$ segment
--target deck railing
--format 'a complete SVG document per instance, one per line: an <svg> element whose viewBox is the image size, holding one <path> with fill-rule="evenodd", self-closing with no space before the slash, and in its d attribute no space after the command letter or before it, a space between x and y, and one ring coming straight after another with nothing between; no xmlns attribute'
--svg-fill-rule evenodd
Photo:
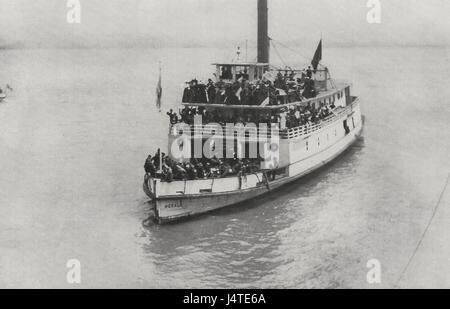
<svg viewBox="0 0 450 309"><path fill-rule="evenodd" d="M317 124L309 124L289 129L283 132L280 132L280 137L286 139L291 139L303 136L306 136L316 132L324 128L338 119L344 114L348 113L348 111L351 111L356 101L355 101L350 105L343 108L341 107L334 110L331 115L323 119Z"/></svg>
<svg viewBox="0 0 450 309"><path fill-rule="evenodd" d="M285 108L301 106L305 106L309 104L319 104L322 102L329 100L335 100L337 96L344 96L345 91L350 85L342 85L332 90L327 91L323 93L319 93L316 97L312 98L304 99L305 100L275 105L269 105L265 106L257 105L234 105L205 103L193 103L183 102L181 106L192 107L214 108L217 109L236 109L243 110L241 109L254 110L277 110Z"/></svg>
<svg viewBox="0 0 450 309"><path fill-rule="evenodd" d="M228 129L226 125L212 125L209 124L205 125L189 125L189 131L177 132L176 125L171 125L169 131L169 135L176 136L181 134L185 134L190 136L194 138L205 138L212 137L214 134L219 136L222 135L227 136ZM252 129L246 128L244 132L244 135L247 139L255 136L260 138L265 136L266 138L270 139L272 135L270 124L267 125L267 130L264 132L257 127ZM234 135L238 134L235 130L229 138L234 138ZM221 134L217 134L219 127L221 131ZM216 133L207 134L207 132L214 132Z"/></svg>
<svg viewBox="0 0 450 309"><path fill-rule="evenodd" d="M283 139L291 139L312 134L320 130L339 119L342 115L351 111L356 101L354 101L351 105L344 107L339 107L333 110L331 115L321 120L317 123L304 125L288 129L279 130L279 136ZM218 124L217 126L209 124L207 125L191 125L188 132L184 132L182 133L195 138L207 138L213 136L213 134L204 134L207 132L216 131L219 127L222 131L222 135L226 135L227 131L227 126ZM256 135L256 139L264 137L270 139L272 135L270 124L268 124L266 133L256 129L256 134L254 129L246 130L245 133L245 138L248 139ZM169 134L177 137L175 125L171 125L170 128ZM234 138L235 132L232 137L231 135L230 138Z"/></svg>

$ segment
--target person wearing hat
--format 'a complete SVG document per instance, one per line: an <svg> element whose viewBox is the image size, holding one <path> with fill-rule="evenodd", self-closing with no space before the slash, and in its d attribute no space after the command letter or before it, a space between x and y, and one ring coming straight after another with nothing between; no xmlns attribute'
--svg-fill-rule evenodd
<svg viewBox="0 0 450 309"><path fill-rule="evenodd" d="M199 96L198 81L195 79L194 78L191 82L192 95L192 99L191 103L200 103Z"/></svg>
<svg viewBox="0 0 450 309"><path fill-rule="evenodd" d="M195 167L197 171L197 177L200 179L205 179L206 177L206 172L204 166L201 162L200 162L196 164Z"/></svg>
<svg viewBox="0 0 450 309"><path fill-rule="evenodd" d="M206 86L206 90L208 98L208 103L215 103L216 89L213 81L211 80L213 79L208 79L208 82Z"/></svg>
<svg viewBox="0 0 450 309"><path fill-rule="evenodd" d="M312 78L312 73L311 66L308 66L308 68L306 72L307 77L310 79Z"/></svg>
<svg viewBox="0 0 450 309"><path fill-rule="evenodd" d="M155 177L156 172L156 168L153 162L153 159L151 155L149 155L144 165L145 172L152 177Z"/></svg>
<svg viewBox="0 0 450 309"><path fill-rule="evenodd" d="M184 103L193 103L195 94L193 88L194 90L194 85L193 81L185 83L188 85L185 89L184 89L182 101Z"/></svg>
<svg viewBox="0 0 450 309"><path fill-rule="evenodd" d="M166 182L172 182L173 180L173 172L171 167L164 163L162 167L162 180Z"/></svg>
<svg viewBox="0 0 450 309"><path fill-rule="evenodd" d="M170 119L170 123L173 125L177 123L178 123L178 118L177 114L173 112L173 109L169 109L171 110L166 114L168 115Z"/></svg>

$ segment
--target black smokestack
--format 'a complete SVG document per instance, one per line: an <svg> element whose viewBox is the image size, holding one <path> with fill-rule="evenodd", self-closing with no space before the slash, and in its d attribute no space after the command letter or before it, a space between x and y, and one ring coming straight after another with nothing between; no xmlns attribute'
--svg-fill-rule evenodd
<svg viewBox="0 0 450 309"><path fill-rule="evenodd" d="M269 63L269 47L268 24L268 7L267 0L258 0L258 54L257 61L260 63Z"/></svg>

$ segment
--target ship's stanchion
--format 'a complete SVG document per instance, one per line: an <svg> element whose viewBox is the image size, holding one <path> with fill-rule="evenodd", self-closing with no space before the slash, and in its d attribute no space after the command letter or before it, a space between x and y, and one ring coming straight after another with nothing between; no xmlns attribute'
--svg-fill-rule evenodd
<svg viewBox="0 0 450 309"><path fill-rule="evenodd" d="M244 178L246 183L247 181L247 176L240 171L238 175L239 185L239 190L242 190L243 186Z"/></svg>
<svg viewBox="0 0 450 309"><path fill-rule="evenodd" d="M211 187L211 192L213 192L213 189L215 181L214 175L212 178Z"/></svg>
<svg viewBox="0 0 450 309"><path fill-rule="evenodd" d="M267 176L267 172L265 171L263 172L264 180L264 181L269 192L270 191L271 191L269 180Z"/></svg>

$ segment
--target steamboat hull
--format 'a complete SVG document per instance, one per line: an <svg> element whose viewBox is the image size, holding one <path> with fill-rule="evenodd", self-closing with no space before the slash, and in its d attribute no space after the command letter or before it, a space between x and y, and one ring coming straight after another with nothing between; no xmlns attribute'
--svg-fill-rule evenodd
<svg viewBox="0 0 450 309"><path fill-rule="evenodd" d="M225 192L216 192L196 194L166 195L162 195L158 196L155 191L156 183L152 180L147 178L144 182L144 190L152 200L156 221L160 224L164 224L186 219L227 207L241 205L245 208L244 202L256 197L266 194L275 193L274 191L282 186L297 180L306 175L311 173L332 161L344 152L361 136L363 129L363 123L362 118L359 112L359 104L357 104L358 117L359 121L349 133L344 133L343 137L314 154L294 162L287 167L285 176L269 182L266 177L262 175L256 176L260 180L252 187ZM314 139L316 135L312 135L308 139ZM329 129L334 130L332 125ZM337 120L336 124L341 123ZM300 141L305 138L299 138Z"/></svg>

